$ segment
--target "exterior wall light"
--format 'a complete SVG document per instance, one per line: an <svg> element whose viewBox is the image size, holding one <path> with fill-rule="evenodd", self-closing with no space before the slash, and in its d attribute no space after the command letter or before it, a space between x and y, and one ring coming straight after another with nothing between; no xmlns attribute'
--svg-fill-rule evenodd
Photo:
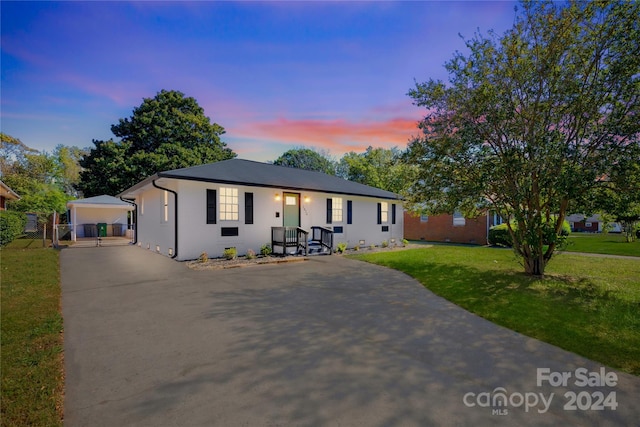
<svg viewBox="0 0 640 427"><path fill-rule="evenodd" d="M310 203L311 199L309 196L305 196L304 198L304 202L306 203Z"/></svg>
<svg viewBox="0 0 640 427"><path fill-rule="evenodd" d="M275 194L275 199L276 201L280 201L281 199L280 194L278 193Z"/></svg>

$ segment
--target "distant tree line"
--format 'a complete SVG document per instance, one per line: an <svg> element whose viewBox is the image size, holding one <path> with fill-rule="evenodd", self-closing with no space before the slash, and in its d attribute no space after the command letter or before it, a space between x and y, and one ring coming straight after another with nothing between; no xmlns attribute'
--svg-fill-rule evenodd
<svg viewBox="0 0 640 427"><path fill-rule="evenodd" d="M345 154L338 160L334 160L329 153L309 148L300 147L289 150L272 163L279 165L304 169L321 172L340 177L349 180L400 194L406 190L413 174L413 168L404 161L404 152L396 147L388 149L378 147L374 148L370 146L363 152L357 153L352 151Z"/></svg>

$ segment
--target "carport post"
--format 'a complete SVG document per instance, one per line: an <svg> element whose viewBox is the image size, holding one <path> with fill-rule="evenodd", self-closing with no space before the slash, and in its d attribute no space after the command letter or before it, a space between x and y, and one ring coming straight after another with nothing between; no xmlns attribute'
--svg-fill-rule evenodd
<svg viewBox="0 0 640 427"><path fill-rule="evenodd" d="M76 242L76 230L77 212L76 208L77 209L75 205L73 205L72 218L73 218L72 223L72 232L71 230L72 237L72 241Z"/></svg>

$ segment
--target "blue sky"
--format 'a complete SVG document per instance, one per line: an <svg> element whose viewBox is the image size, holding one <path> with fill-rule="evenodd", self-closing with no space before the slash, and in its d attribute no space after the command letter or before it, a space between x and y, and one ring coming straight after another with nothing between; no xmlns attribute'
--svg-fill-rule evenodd
<svg viewBox="0 0 640 427"><path fill-rule="evenodd" d="M456 50L465 51L464 43L458 34L470 39L476 30L503 32L514 24L514 2L452 1L424 2L16 2L1 1L1 130L34 148L50 152L58 144L92 147L91 140L113 138L109 126L132 114L132 109L161 90L178 90L196 99L210 119L227 129L223 139L241 158L263 161L273 160L291 147L306 146L326 150L336 158L349 151L362 152L367 146L404 148L422 114L406 94L416 81L448 77L443 66Z"/></svg>

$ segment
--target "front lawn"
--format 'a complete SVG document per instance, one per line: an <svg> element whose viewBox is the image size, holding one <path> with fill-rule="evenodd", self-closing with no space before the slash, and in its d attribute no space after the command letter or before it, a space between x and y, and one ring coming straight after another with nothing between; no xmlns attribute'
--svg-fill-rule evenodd
<svg viewBox="0 0 640 427"><path fill-rule="evenodd" d="M640 260L591 257L564 253L552 260L543 279L526 276L512 251L483 247L435 246L431 248L353 255L354 258L390 267L405 272L418 280L431 291L466 309L498 324L632 374L640 375Z"/></svg>
<svg viewBox="0 0 640 427"><path fill-rule="evenodd" d="M570 233L568 240L569 243L565 251L574 252L581 252L603 254L618 255L635 256L640 257L640 239L634 242L627 243L624 234L614 233Z"/></svg>
<svg viewBox="0 0 640 427"><path fill-rule="evenodd" d="M42 248L42 240L18 239L0 250L1 282L1 315L0 324L2 356L1 367L2 425L13 426L49 426L62 425L64 376L63 367L63 341L62 332L63 324L60 312L60 285L59 254L57 250Z"/></svg>

